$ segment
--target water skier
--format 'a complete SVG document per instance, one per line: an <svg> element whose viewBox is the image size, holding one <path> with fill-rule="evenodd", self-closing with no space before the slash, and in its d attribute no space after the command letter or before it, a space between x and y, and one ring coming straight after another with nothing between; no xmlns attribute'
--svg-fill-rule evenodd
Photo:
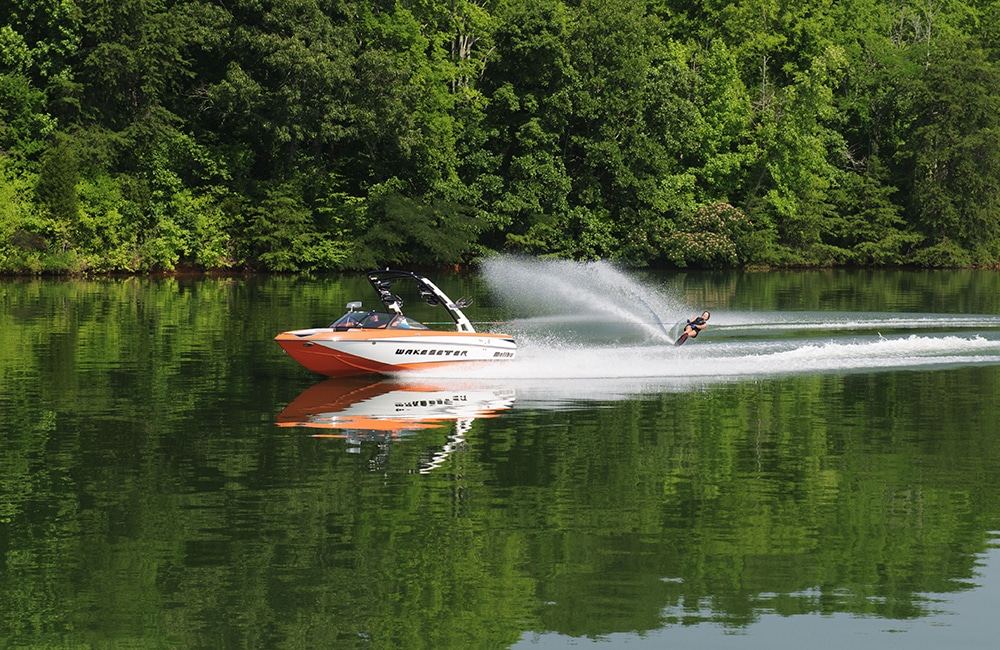
<svg viewBox="0 0 1000 650"><path fill-rule="evenodd" d="M680 345L685 342L688 338L696 338L701 330L707 327L707 322L711 316L710 312L706 310L699 316L687 321L683 332L674 345Z"/></svg>

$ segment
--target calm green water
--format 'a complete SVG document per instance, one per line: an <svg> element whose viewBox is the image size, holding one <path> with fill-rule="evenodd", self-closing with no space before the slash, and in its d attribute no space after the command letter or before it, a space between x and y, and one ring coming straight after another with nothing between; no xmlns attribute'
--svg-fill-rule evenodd
<svg viewBox="0 0 1000 650"><path fill-rule="evenodd" d="M742 647L890 648L995 647L1000 600L1000 274L985 272L842 272L624 275L609 267L529 264L508 259L475 276L434 276L449 294L475 297L469 316L515 334L523 347L516 362L487 370L444 371L418 379L324 380L300 368L271 341L278 331L330 323L349 299L373 300L364 278L1 280L0 300L0 648L385 648ZM707 307L713 311L711 328L679 349L662 338L662 326ZM334 416L355 418L339 429Z"/></svg>

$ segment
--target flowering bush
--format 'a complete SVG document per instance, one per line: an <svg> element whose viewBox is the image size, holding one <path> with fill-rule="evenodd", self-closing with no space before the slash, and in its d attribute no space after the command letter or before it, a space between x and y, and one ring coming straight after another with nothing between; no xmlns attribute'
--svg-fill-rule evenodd
<svg viewBox="0 0 1000 650"><path fill-rule="evenodd" d="M686 214L679 219L675 229L663 242L663 251L668 260L679 267L696 266L715 268L741 265L750 260L752 252L752 242L755 232L753 223L746 214L729 204L720 202L699 207L695 212Z"/></svg>

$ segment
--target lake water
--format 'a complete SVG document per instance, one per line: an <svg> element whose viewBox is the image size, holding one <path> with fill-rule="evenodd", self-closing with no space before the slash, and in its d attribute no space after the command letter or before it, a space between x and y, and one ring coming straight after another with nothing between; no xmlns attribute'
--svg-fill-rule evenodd
<svg viewBox="0 0 1000 650"><path fill-rule="evenodd" d="M418 376L325 380L299 367L271 340L279 331L329 324L351 299L374 304L374 295L362 276L55 280L0 279L0 646L7 648L798 648L993 648L1000 629L1000 276L988 271L826 271L746 273L623 273L612 266L498 259L476 274L432 276L449 295L475 298L467 313L481 328L512 332L521 344L517 360L490 368L429 371ZM675 348L664 333L677 321L708 308L714 313L702 337ZM414 317L435 320L414 305Z"/></svg>

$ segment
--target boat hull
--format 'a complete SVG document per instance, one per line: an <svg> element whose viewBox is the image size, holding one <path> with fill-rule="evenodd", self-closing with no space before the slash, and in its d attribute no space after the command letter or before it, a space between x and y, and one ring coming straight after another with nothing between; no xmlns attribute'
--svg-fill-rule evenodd
<svg viewBox="0 0 1000 650"><path fill-rule="evenodd" d="M393 330L356 330L339 331L328 328L287 331L275 337L275 341L294 359L303 366L319 374L334 377L379 373L391 373L451 365L505 361L513 359L516 353L516 343L508 335L471 332L445 332L430 330L403 331Z"/></svg>

